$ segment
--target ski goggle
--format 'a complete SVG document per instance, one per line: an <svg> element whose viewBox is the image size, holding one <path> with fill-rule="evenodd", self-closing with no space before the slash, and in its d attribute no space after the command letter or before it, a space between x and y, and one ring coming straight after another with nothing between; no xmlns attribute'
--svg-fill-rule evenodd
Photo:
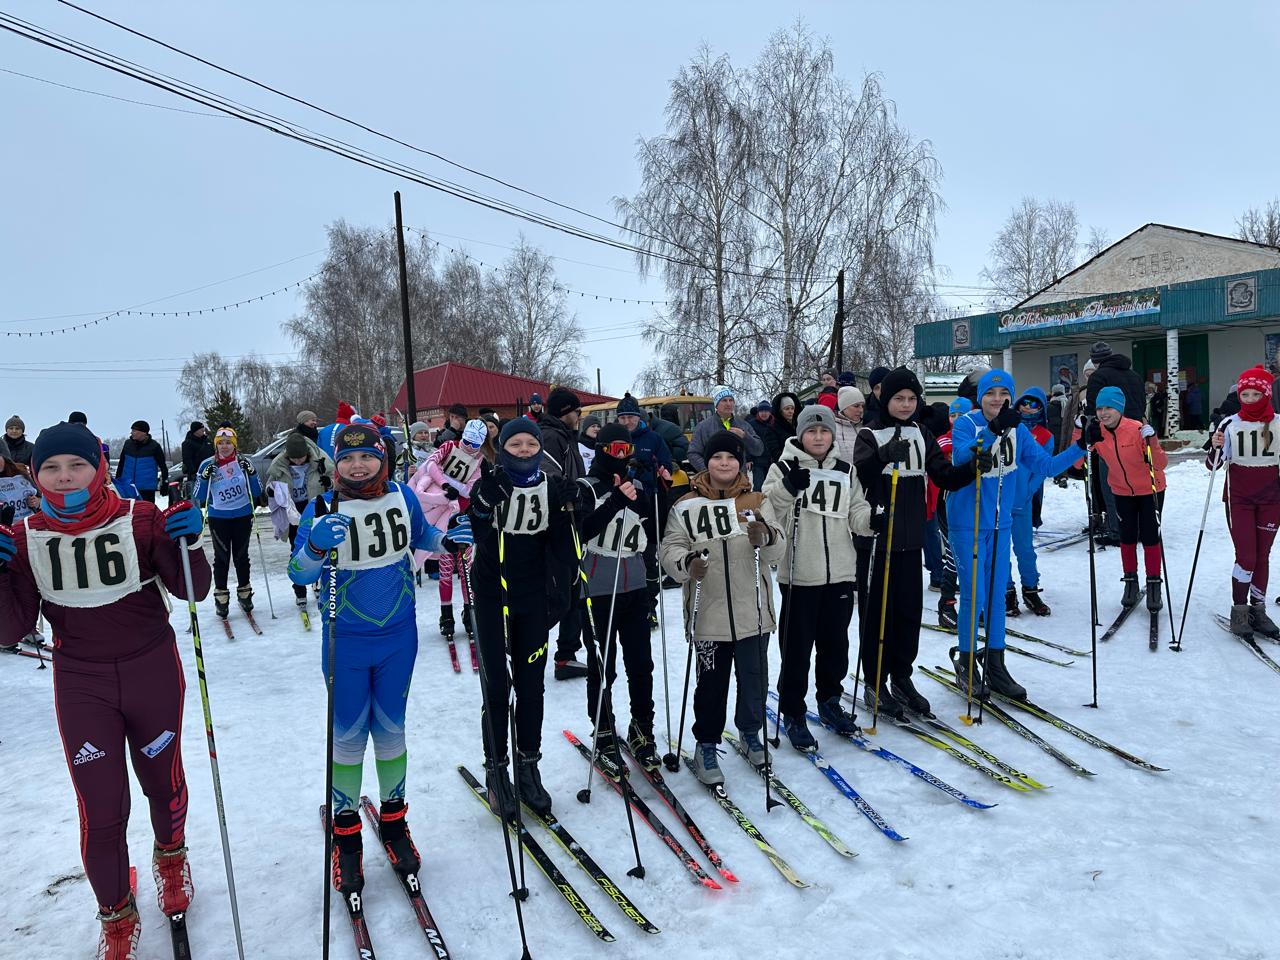
<svg viewBox="0 0 1280 960"><path fill-rule="evenodd" d="M611 441L602 447L602 452L606 455L615 459L624 460L630 459L634 451L634 444L626 441Z"/></svg>

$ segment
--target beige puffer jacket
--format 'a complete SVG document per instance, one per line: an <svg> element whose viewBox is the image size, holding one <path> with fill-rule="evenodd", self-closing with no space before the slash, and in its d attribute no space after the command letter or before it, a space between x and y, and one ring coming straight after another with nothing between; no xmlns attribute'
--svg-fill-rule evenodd
<svg viewBox="0 0 1280 960"><path fill-rule="evenodd" d="M849 480L838 517L807 508L810 496L815 492L813 474L809 491L803 491L794 568L794 584L801 587L854 582L856 575L856 558L852 535L872 536L871 509L857 474L850 462L839 459L835 446L821 462L803 450L799 438L788 438L778 462L772 465L762 488L783 527L788 550L791 541L795 499L784 485L781 463L797 460L800 466L811 471L822 469L848 475ZM792 560L784 554L778 565L779 583L790 583ZM831 489L831 484L824 484L824 492Z"/></svg>
<svg viewBox="0 0 1280 960"><path fill-rule="evenodd" d="M700 548L680 515L681 505L701 497L712 501L732 499L742 534L707 542L709 569L701 584L695 640L729 642L775 630L772 580L769 564L779 561L785 549L782 531L767 500L761 493L752 492L746 476L740 476L731 488L723 491L714 487L707 472L692 477L690 492L673 506L659 553L660 562L665 572L683 585L683 600L686 623L692 619L694 587L686 566ZM745 533L745 514L748 510L770 527L771 542L759 550L760 560L759 593L756 588L754 551ZM757 623L757 595L760 599L759 627Z"/></svg>

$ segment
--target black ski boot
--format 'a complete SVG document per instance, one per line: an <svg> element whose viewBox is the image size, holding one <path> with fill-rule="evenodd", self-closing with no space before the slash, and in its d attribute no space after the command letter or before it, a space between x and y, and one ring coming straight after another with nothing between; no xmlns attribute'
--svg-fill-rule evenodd
<svg viewBox="0 0 1280 960"><path fill-rule="evenodd" d="M906 720L905 704L896 698L889 689L887 683L881 686L879 697L870 684L864 685L863 698L864 705L872 712L873 719L877 714L886 716L895 721L902 721ZM877 700L879 705L877 710Z"/></svg>
<svg viewBox="0 0 1280 960"><path fill-rule="evenodd" d="M1121 600L1122 606L1126 608L1136 606L1139 600L1140 594L1137 573L1132 571L1131 573L1125 573L1123 577L1123 594Z"/></svg>
<svg viewBox="0 0 1280 960"><path fill-rule="evenodd" d="M554 679L558 681L585 678L588 674L588 667L573 657L563 659L556 659L554 666Z"/></svg>
<svg viewBox="0 0 1280 960"><path fill-rule="evenodd" d="M1242 637L1249 638L1253 636L1253 632L1250 604L1233 604L1230 615L1230 630L1232 634Z"/></svg>
<svg viewBox="0 0 1280 960"><path fill-rule="evenodd" d="M253 598L253 588L249 585L237 586L237 600L239 605L246 613L250 612L254 609Z"/></svg>
<svg viewBox="0 0 1280 960"><path fill-rule="evenodd" d="M1005 665L1004 658L1005 649L988 648L986 655L986 681L991 690L1011 699L1018 700L1026 700L1027 691L1011 677Z"/></svg>
<svg viewBox="0 0 1280 960"><path fill-rule="evenodd" d="M909 677L895 677L891 678L891 692L897 699L905 704L908 711L927 717L932 717L930 702L917 690Z"/></svg>
<svg viewBox="0 0 1280 960"><path fill-rule="evenodd" d="M1037 616L1048 616L1052 613L1050 607L1046 605L1041 597L1041 590L1037 587L1024 587L1022 589L1022 598L1025 605Z"/></svg>
<svg viewBox="0 0 1280 960"><path fill-rule="evenodd" d="M517 752L517 778L521 802L545 818L551 814L552 804L551 798L541 782L538 766L542 754Z"/></svg>
<svg viewBox="0 0 1280 960"><path fill-rule="evenodd" d="M421 861L408 828L406 818L407 804L401 799L382 801L380 810L379 827L380 838L395 871L403 876L415 875L419 872Z"/></svg>
<svg viewBox="0 0 1280 960"><path fill-rule="evenodd" d="M1017 589L1010 585L1006 590L1006 618L1015 618L1020 616L1021 612L1018 600Z"/></svg>
<svg viewBox="0 0 1280 960"><path fill-rule="evenodd" d="M972 695L977 699L986 699L989 694L987 684L984 679L982 671L983 667L981 652L975 651L972 656L967 652L962 652L957 646L950 649L949 654L961 693L967 695L970 689L969 684L970 671L972 672L973 684Z"/></svg>
<svg viewBox="0 0 1280 960"><path fill-rule="evenodd" d="M937 612L940 625L947 628L956 629L958 625L956 600L952 599L949 600L945 599L939 601Z"/></svg>
<svg viewBox="0 0 1280 960"><path fill-rule="evenodd" d="M621 754L616 732L611 728L600 729L595 739L595 745L597 760L602 770L606 772L613 780L626 776L627 768Z"/></svg>
<svg viewBox="0 0 1280 960"><path fill-rule="evenodd" d="M655 771L660 769L661 763L656 746L656 742L651 727L642 727L632 720L628 729L628 746L635 760L647 771Z"/></svg>
<svg viewBox="0 0 1280 960"><path fill-rule="evenodd" d="M1157 576L1148 576L1146 583L1146 606L1148 610L1153 613L1157 612L1163 608L1163 601L1162 592L1163 582L1161 577Z"/></svg>
<svg viewBox="0 0 1280 960"><path fill-rule="evenodd" d="M455 625L452 604L442 604L439 622L439 628L443 637L447 639L452 639L455 631Z"/></svg>
<svg viewBox="0 0 1280 960"><path fill-rule="evenodd" d="M842 736L859 735L861 731L857 724L855 715L845 711L839 697L834 697L818 704L818 712L820 719L837 733Z"/></svg>
<svg viewBox="0 0 1280 960"><path fill-rule="evenodd" d="M509 775L509 765L505 756L501 761L486 760L485 767L487 795L490 808L497 815L508 821L514 821L517 811L513 785Z"/></svg>
<svg viewBox="0 0 1280 960"><path fill-rule="evenodd" d="M229 615L230 594L228 590L224 589L214 589L215 615L222 620L226 620Z"/></svg>
<svg viewBox="0 0 1280 960"><path fill-rule="evenodd" d="M462 622L466 635L470 638L474 637L474 627L472 610L472 606L468 603L464 603L461 614Z"/></svg>
<svg viewBox="0 0 1280 960"><path fill-rule="evenodd" d="M339 893L346 895L362 891L364 884L362 857L361 819L355 810L345 810L334 817L331 871L332 884Z"/></svg>
<svg viewBox="0 0 1280 960"><path fill-rule="evenodd" d="M1272 639L1280 638L1280 627L1271 619L1267 613L1264 600L1255 600L1249 604L1249 623L1254 631Z"/></svg>

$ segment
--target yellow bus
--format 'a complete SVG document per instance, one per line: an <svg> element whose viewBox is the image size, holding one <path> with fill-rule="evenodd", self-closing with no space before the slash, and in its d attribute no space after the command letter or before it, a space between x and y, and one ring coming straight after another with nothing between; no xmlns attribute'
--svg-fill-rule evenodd
<svg viewBox="0 0 1280 960"><path fill-rule="evenodd" d="M661 416L661 408L668 405L676 406L680 429L690 438L697 425L712 414L713 408L710 397L703 396L680 395L637 397L642 413L647 421L651 421ZM617 400L585 406L581 408L581 416L596 416L603 424L616 421Z"/></svg>

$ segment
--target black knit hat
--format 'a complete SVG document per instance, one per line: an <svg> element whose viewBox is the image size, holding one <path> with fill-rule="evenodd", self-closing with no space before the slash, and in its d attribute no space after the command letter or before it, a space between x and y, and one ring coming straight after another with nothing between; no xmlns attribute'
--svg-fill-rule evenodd
<svg viewBox="0 0 1280 960"><path fill-rule="evenodd" d="M638 402L635 397L628 392L624 396L617 404L617 416L630 415L641 416L641 410Z"/></svg>
<svg viewBox="0 0 1280 960"><path fill-rule="evenodd" d="M728 452L742 465L745 461L745 454L742 440L733 432L726 430L715 432L704 445L703 451L705 460L709 463L712 457L717 453Z"/></svg>
<svg viewBox="0 0 1280 960"><path fill-rule="evenodd" d="M1113 351L1109 344L1105 341L1100 340L1094 343L1090 350L1090 357L1095 363L1111 355Z"/></svg>
<svg viewBox="0 0 1280 960"><path fill-rule="evenodd" d="M905 367L899 367L887 373L881 382L881 397L884 402L904 389L909 389L918 397L922 395L923 391L919 380L911 370Z"/></svg>
<svg viewBox="0 0 1280 960"><path fill-rule="evenodd" d="M448 408L448 414L466 418L468 414L467 408L463 405L459 403L455 403Z"/></svg>
<svg viewBox="0 0 1280 960"><path fill-rule="evenodd" d="M874 388L876 385L881 384L883 389L882 380L891 372L889 368L882 366L878 366L871 371L868 378L870 387Z"/></svg>
<svg viewBox="0 0 1280 960"><path fill-rule="evenodd" d="M31 467L34 472L38 473L42 463L51 456L66 455L75 455L96 467L100 462L102 455L102 449L98 440L83 424L66 422L43 429L37 437L32 452Z"/></svg>
<svg viewBox="0 0 1280 960"><path fill-rule="evenodd" d="M78 411L74 411L69 414L66 422L77 423L87 426L87 416L82 412Z"/></svg>
<svg viewBox="0 0 1280 960"><path fill-rule="evenodd" d="M150 427L148 422L140 419L134 422L131 427L132 430L136 430L145 433L150 433Z"/></svg>
<svg viewBox="0 0 1280 960"><path fill-rule="evenodd" d="M563 387L557 387L549 393L545 406L545 411L554 417L561 418L570 413L581 408L582 404L577 394L571 390Z"/></svg>

